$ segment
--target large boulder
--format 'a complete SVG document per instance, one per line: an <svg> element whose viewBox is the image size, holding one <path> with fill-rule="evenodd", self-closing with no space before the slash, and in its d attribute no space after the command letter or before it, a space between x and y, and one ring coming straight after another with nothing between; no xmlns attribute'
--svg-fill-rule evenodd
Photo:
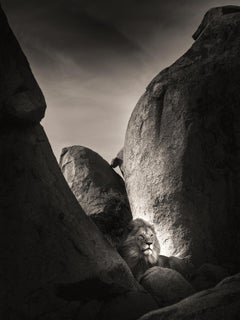
<svg viewBox="0 0 240 320"><path fill-rule="evenodd" d="M240 172L239 168L240 154L240 13L240 7L229 7L211 8L194 37L196 40L190 49L170 67L164 70L154 78L137 104L131 116L126 134L124 150L123 170L133 217L139 217L155 223L163 255L188 256L197 266L207 261L215 264L232 263L240 265Z"/></svg>
<svg viewBox="0 0 240 320"><path fill-rule="evenodd" d="M188 281L184 279L182 275L176 271L168 268L162 268L157 266L151 268L147 270L141 279L140 283L155 299L158 303L159 307L167 306L177 302L195 293L194 289Z"/></svg>
<svg viewBox="0 0 240 320"><path fill-rule="evenodd" d="M181 274L184 278L188 280L191 279L195 271L195 267L187 260L189 259L184 259L178 258L173 256L167 257L163 255L159 255L158 261L158 265L159 267L172 269L176 271Z"/></svg>
<svg viewBox="0 0 240 320"><path fill-rule="evenodd" d="M112 292L116 295L121 295L125 292L139 292L140 289L127 266L117 252L105 239L103 235L89 217L85 214L65 181L42 127L37 123L43 115L44 104L42 95L29 69L28 63L7 24L6 18L0 7L0 38L2 42L2 47L0 55L0 76L1 82L0 99L0 119L7 120L0 125L0 165L1 169L0 184L0 290L0 318L13 320L26 319L52 320L71 319L75 316L87 299L98 300L108 299L108 295ZM69 286L76 285L81 302L66 301L69 296ZM59 285L63 293L64 300L57 294ZM16 88L16 94L12 100L12 93ZM12 101L12 105L7 104L6 101ZM149 306L144 309L149 311Z"/></svg>
<svg viewBox="0 0 240 320"><path fill-rule="evenodd" d="M17 41L8 24L6 16L0 8L1 12L0 27L0 40L1 44L0 57L0 124L8 122L15 122L16 124L25 123L37 123L43 118L46 107L45 100L39 87L31 72L28 62Z"/></svg>
<svg viewBox="0 0 240 320"><path fill-rule="evenodd" d="M87 148L80 146L71 146L73 147L63 148L60 159L60 165L64 176L82 208L91 218L103 233L112 245L116 246L120 243L128 225L132 218L129 203L126 192L124 181L99 154Z"/></svg>
<svg viewBox="0 0 240 320"><path fill-rule="evenodd" d="M149 313L139 319L140 320L178 320L195 319L208 320L231 319L239 319L240 309L240 273L224 280L213 289L205 290L195 294L194 295L183 300L176 304Z"/></svg>
<svg viewBox="0 0 240 320"><path fill-rule="evenodd" d="M83 211L69 188L53 155L47 139L40 125L35 127L17 128L2 127L0 131L0 165L2 169L0 184L1 191L0 204L0 258L1 262L0 269L0 318L5 319L11 315L15 319L34 319L43 313L49 314L59 307L59 316L64 305L61 300L48 295L48 288L58 283L75 283L90 278L99 278L110 285L115 283L125 290L138 290L138 286L125 263L114 249L107 242L99 230L91 220ZM95 290L93 285L92 299Z"/></svg>

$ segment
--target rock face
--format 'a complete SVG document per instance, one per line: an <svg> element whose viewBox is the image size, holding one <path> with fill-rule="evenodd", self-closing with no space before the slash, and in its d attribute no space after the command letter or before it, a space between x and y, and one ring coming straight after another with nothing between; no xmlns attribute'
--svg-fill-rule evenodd
<svg viewBox="0 0 240 320"><path fill-rule="evenodd" d="M172 269L176 271L182 275L186 280L191 279L193 274L194 274L195 270L194 266L186 259L183 259L172 256L168 257L161 255L159 255L158 265L159 267Z"/></svg>
<svg viewBox="0 0 240 320"><path fill-rule="evenodd" d="M206 289L211 288L218 284L220 281L229 276L227 270L220 266L218 266L206 263L201 266L198 270L196 270L195 274L192 276L191 283L196 290L198 291Z"/></svg>
<svg viewBox="0 0 240 320"><path fill-rule="evenodd" d="M177 302L195 293L195 291L193 288L177 271L166 268L157 267L153 267L148 269L142 278L140 284L157 300L159 307L167 306Z"/></svg>
<svg viewBox="0 0 240 320"><path fill-rule="evenodd" d="M239 319L240 309L240 274L231 277L224 280L218 285L212 289L199 292L188 298L183 300L176 304L168 307L163 308L159 310L151 312L140 318L139 320L176 320L195 319L208 320L231 319Z"/></svg>
<svg viewBox="0 0 240 320"><path fill-rule="evenodd" d="M107 302L103 305L98 314L96 320L134 320L139 318L139 315L143 315L148 307L149 311L155 310L159 309L157 304L150 295L145 292L131 292L122 295L118 297L113 297ZM80 318L82 320L85 318Z"/></svg>
<svg viewBox="0 0 240 320"><path fill-rule="evenodd" d="M27 62L7 24L4 14L0 8L0 38L3 43L0 55L0 73L1 85L0 120L6 120L0 127L0 165L1 169L0 184L0 296L0 319L24 320L41 319L72 319L81 306L81 302L70 302L62 300L55 295L55 284L64 283L73 283L89 279L98 279L97 283L121 289L119 294L125 291L139 292L139 286L135 281L125 263L118 254L109 244L96 226L84 212L69 188L61 172L42 127L36 123L43 115L45 106L43 97L31 73ZM94 283L92 293L94 298Z"/></svg>
<svg viewBox="0 0 240 320"><path fill-rule="evenodd" d="M64 307L63 301L56 302L54 297L49 298L47 287L57 283L77 282L84 279L94 277L99 278L108 283L117 283L129 290L137 290L137 285L124 262L113 248L107 243L97 227L83 211L68 186L53 155L46 137L40 125L35 127L21 128L1 128L0 157L0 163L2 170L0 182L1 193L0 202L0 242L1 246L0 257L0 294L1 298L0 313L2 319L8 319L6 315L12 315L16 313L16 319L33 319L43 313L50 313L57 309L61 315L60 309Z"/></svg>
<svg viewBox="0 0 240 320"><path fill-rule="evenodd" d="M240 154L240 59L240 7L229 7L215 8L209 11L195 36L196 41L190 49L170 67L164 70L152 80L134 110L129 122L125 140L124 155L124 174L133 217L138 217L155 222L163 255L190 256L192 262L198 265L207 261L214 263L231 262L240 265L240 235L238 231L240 227L240 172L239 168Z"/></svg>
<svg viewBox="0 0 240 320"><path fill-rule="evenodd" d="M87 148L79 146L71 146L73 147L63 148L60 160L60 164L63 173L70 187L77 199L79 203L84 210L92 219L107 238L114 246L117 246L125 233L126 227L132 219L129 203L127 196L124 182L121 178L100 155Z"/></svg>
<svg viewBox="0 0 240 320"><path fill-rule="evenodd" d="M26 58L23 53L17 41L8 24L6 17L0 8L1 19L0 22L1 37L0 68L0 123L5 123L8 121L18 123L37 123L43 118L46 107L45 100L39 87L33 76Z"/></svg>

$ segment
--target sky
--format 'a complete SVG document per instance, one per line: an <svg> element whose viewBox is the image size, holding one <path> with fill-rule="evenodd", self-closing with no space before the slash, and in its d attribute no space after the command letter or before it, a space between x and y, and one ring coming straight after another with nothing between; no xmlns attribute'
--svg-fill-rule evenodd
<svg viewBox="0 0 240 320"><path fill-rule="evenodd" d="M42 123L46 131L57 160L63 147L78 145L90 148L98 153L109 162L123 146L127 124L134 107L151 79L162 70L170 65L186 51L193 44L192 35L200 23L205 12L212 7L230 4L240 5L239 1L210 0L194 1L166 0L55 0L2 0L1 4L8 17L11 26L30 63L33 72L44 94L47 104L47 111Z"/></svg>

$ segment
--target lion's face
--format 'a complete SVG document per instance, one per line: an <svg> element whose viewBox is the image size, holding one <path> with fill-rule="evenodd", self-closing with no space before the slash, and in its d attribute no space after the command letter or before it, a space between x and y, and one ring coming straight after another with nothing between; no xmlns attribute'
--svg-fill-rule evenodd
<svg viewBox="0 0 240 320"><path fill-rule="evenodd" d="M136 243L137 243L140 250L145 256L151 255L153 252L153 250L156 240L154 236L154 233L151 228L142 228L144 227L140 228L136 234Z"/></svg>
<svg viewBox="0 0 240 320"><path fill-rule="evenodd" d="M149 268L157 264L160 252L160 246L153 225L141 219L135 219L130 223L129 227L130 231L127 237L123 243L119 250L120 253L127 263L135 276L137 277L144 272Z"/></svg>

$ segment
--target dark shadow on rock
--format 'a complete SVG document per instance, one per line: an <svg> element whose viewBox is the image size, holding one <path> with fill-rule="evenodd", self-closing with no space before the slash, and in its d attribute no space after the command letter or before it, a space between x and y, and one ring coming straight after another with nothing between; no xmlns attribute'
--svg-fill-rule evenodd
<svg viewBox="0 0 240 320"><path fill-rule="evenodd" d="M98 278L91 278L78 282L74 283L70 283L56 284L55 287L55 291L57 296L65 300L72 301L82 301L87 302L91 300L104 300L111 297L112 298L121 294L125 293L129 290L119 284L113 283L107 283Z"/></svg>

